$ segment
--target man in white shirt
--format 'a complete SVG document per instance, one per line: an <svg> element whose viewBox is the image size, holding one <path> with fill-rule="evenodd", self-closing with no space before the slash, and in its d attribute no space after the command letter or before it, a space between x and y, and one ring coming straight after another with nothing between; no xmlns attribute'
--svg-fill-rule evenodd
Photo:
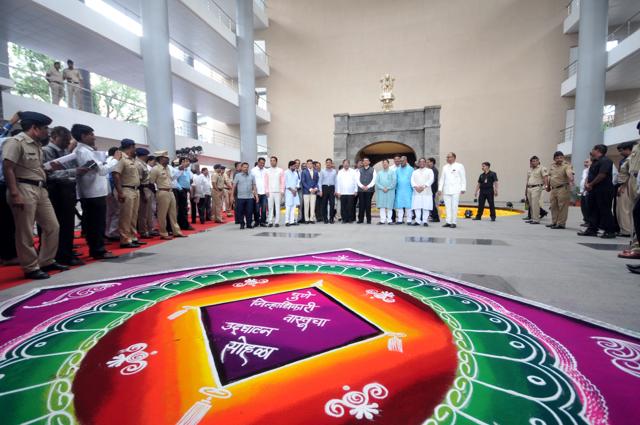
<svg viewBox="0 0 640 425"><path fill-rule="evenodd" d="M205 214L205 218L208 222L212 220L212 188L213 190L212 180L208 168L204 167L201 172L203 177L202 181L203 199L204 204L203 206Z"/></svg>
<svg viewBox="0 0 640 425"><path fill-rule="evenodd" d="M584 162L584 166L579 187L580 199L581 212L583 217L583 222L582 227L588 227L588 222L587 191L585 190L585 186L588 177L588 173L591 163L591 159L586 159Z"/></svg>
<svg viewBox="0 0 640 425"><path fill-rule="evenodd" d="M446 222L444 227L456 228L457 220L458 207L460 195L465 193L466 189L466 178L464 166L456 161L456 157L455 153L451 152L446 155L447 164L442 168L438 184L438 195L442 195L445 203L446 215Z"/></svg>
<svg viewBox="0 0 640 425"><path fill-rule="evenodd" d="M105 249L104 240L106 217L106 198L110 190L110 185L107 177L122 156L120 151L115 152L111 164L105 164L104 152L97 152L95 148L95 136L92 128L81 124L74 124L71 129L72 136L79 143L74 151L78 165L89 170L81 176L77 176L76 183L77 194L82 206L83 228L85 232L85 238L89 247L89 254L95 259L110 259L117 257Z"/></svg>
<svg viewBox="0 0 640 425"><path fill-rule="evenodd" d="M268 205L266 180L267 172L265 168L265 158L259 158L255 167L251 171L251 175L253 175L255 179L256 190L258 195L258 200L255 206L254 213L254 226L267 227L267 207Z"/></svg>
<svg viewBox="0 0 640 425"><path fill-rule="evenodd" d="M341 204L341 209L342 223L352 223L355 219L353 212L353 208L354 200L358 190L357 179L357 171L351 168L349 160L344 159L342 169L338 172L336 180L336 195Z"/></svg>
<svg viewBox="0 0 640 425"><path fill-rule="evenodd" d="M195 207L192 213L192 224L195 224L196 211L200 220L200 224L205 224L205 213L204 202L206 179L202 174L199 167L194 167L192 171L193 175L191 186L192 187L191 192L193 198L193 202L192 207Z"/></svg>
<svg viewBox="0 0 640 425"><path fill-rule="evenodd" d="M268 197L268 227L279 227L280 219L280 211L281 201L284 194L285 186L285 181L284 172L281 168L277 166L278 160L277 156L271 156L270 161L270 168L266 170L267 187Z"/></svg>

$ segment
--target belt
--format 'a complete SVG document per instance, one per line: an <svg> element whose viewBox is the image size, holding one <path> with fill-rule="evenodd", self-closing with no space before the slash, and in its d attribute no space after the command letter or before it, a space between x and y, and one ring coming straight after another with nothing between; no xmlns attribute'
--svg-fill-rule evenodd
<svg viewBox="0 0 640 425"><path fill-rule="evenodd" d="M158 190L162 191L171 192L172 190L173 189L165 188L158 188Z"/></svg>
<svg viewBox="0 0 640 425"><path fill-rule="evenodd" d="M528 188L542 187L544 185L542 184L539 184L535 185L527 185Z"/></svg>
<svg viewBox="0 0 640 425"><path fill-rule="evenodd" d="M556 189L566 187L569 185L567 184L563 184L563 185L552 187L552 189Z"/></svg>
<svg viewBox="0 0 640 425"><path fill-rule="evenodd" d="M122 185L123 188L127 188L131 189L136 190L140 187L139 186L127 185Z"/></svg>
<svg viewBox="0 0 640 425"><path fill-rule="evenodd" d="M43 188L47 188L47 184L46 181L38 181L20 178L17 178L17 182L31 185L36 186Z"/></svg>
<svg viewBox="0 0 640 425"><path fill-rule="evenodd" d="M633 176L637 178L638 176L638 172L634 172L633 175Z"/></svg>

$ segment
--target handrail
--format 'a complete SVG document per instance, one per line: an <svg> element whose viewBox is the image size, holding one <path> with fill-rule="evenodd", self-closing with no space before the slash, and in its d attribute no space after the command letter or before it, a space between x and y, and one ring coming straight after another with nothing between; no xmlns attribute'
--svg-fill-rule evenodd
<svg viewBox="0 0 640 425"><path fill-rule="evenodd" d="M637 11L623 23L621 24L608 34L607 39L609 42L614 40L621 41L625 39L625 38L629 36L640 28L640 22L637 28L632 30L632 24L636 18L640 17L640 10ZM622 33L622 37L618 37L619 31L625 29L626 27L626 33Z"/></svg>
<svg viewBox="0 0 640 425"><path fill-rule="evenodd" d="M567 77L568 78L577 73L577 67L578 61L577 59L573 61L563 69L566 73Z"/></svg>
<svg viewBox="0 0 640 425"><path fill-rule="evenodd" d="M619 125L640 120L640 99L635 100L635 101L625 104L616 107L615 116L615 125Z"/></svg>
<svg viewBox="0 0 640 425"><path fill-rule="evenodd" d="M268 63L268 55L265 49L262 48L258 43L254 41L254 55L266 63Z"/></svg>
<svg viewBox="0 0 640 425"><path fill-rule="evenodd" d="M240 139L237 137L214 129L204 124L196 124L180 119L174 119L175 126L177 135L189 137L192 135L186 130L190 127L197 126L198 140L211 144L217 144L236 148L240 148Z"/></svg>
<svg viewBox="0 0 640 425"><path fill-rule="evenodd" d="M264 0L254 0L254 4L258 6L261 10L266 10L266 1Z"/></svg>
<svg viewBox="0 0 640 425"><path fill-rule="evenodd" d="M570 2L566 4L567 14L568 16L572 14L574 7L579 7L579 0L571 0Z"/></svg>
<svg viewBox="0 0 640 425"><path fill-rule="evenodd" d="M573 141L574 133L574 126L570 126L560 131L560 143L571 142Z"/></svg>
<svg viewBox="0 0 640 425"><path fill-rule="evenodd" d="M226 27L235 34L236 32L236 23L215 1L211 0L200 0L206 2L206 7L212 14L217 15L218 21Z"/></svg>

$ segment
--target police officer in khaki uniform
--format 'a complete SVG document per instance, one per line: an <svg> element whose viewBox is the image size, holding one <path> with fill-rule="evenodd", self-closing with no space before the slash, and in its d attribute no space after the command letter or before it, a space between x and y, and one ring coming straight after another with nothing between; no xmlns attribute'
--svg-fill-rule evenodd
<svg viewBox="0 0 640 425"><path fill-rule="evenodd" d="M531 213L531 220L527 220L526 222L532 224L540 224L540 209L542 198L543 189L548 186L548 174L547 169L540 164L540 159L536 156L532 156L530 159L530 168L527 174L527 181L525 191L525 195L529 203L529 210Z"/></svg>
<svg viewBox="0 0 640 425"><path fill-rule="evenodd" d="M214 221L217 223L223 223L222 216L222 207L226 184L225 185L224 167L220 164L214 164L214 172L212 178L212 187L213 209Z"/></svg>
<svg viewBox="0 0 640 425"><path fill-rule="evenodd" d="M121 205L119 221L120 245L121 248L134 248L147 243L137 241L136 230L138 216L140 177L134 156L135 152L135 142L130 139L122 139L120 149L122 153L122 157L112 171L117 198Z"/></svg>
<svg viewBox="0 0 640 425"><path fill-rule="evenodd" d="M153 230L153 221L152 208L155 186L149 182L149 176L150 170L147 164L147 160L149 156L149 151L144 148L138 148L135 150L136 160L136 165L140 178L140 199L138 213L138 223L137 228L141 238L150 238Z"/></svg>
<svg viewBox="0 0 640 425"><path fill-rule="evenodd" d="M51 91L52 101L53 104L58 105L60 100L64 98L64 80L60 62L56 61L46 74L46 78L48 82Z"/></svg>
<svg viewBox="0 0 640 425"><path fill-rule="evenodd" d="M168 151L159 151L154 153L156 157L157 165L151 171L149 177L150 183L155 184L157 189L156 195L157 203L157 215L161 239L169 240L173 238L167 234L167 216L168 216L172 231L174 237L188 237L182 234L181 230L177 222L176 200L172 190L173 172L169 164Z"/></svg>
<svg viewBox="0 0 640 425"><path fill-rule="evenodd" d="M52 120L43 114L32 112L24 112L20 114L23 132L6 140L3 145L3 165L7 188L6 196L14 218L16 230L16 247L18 258L27 279L45 279L49 277L47 271L58 270L68 270L68 267L58 264L55 260L58 247L59 225L46 188L46 175L43 166L42 145L48 143L48 126ZM34 221L42 228L39 253L34 248L33 231Z"/></svg>
<svg viewBox="0 0 640 425"><path fill-rule="evenodd" d="M626 142L618 145L617 149L623 158L617 179L618 186L617 190L616 215L620 230L619 236L630 237L633 232L633 225L632 210L635 202L636 186L636 178L633 178L629 172L630 157L636 142Z"/></svg>
<svg viewBox="0 0 640 425"><path fill-rule="evenodd" d="M82 109L82 93L81 84L83 80L82 76L79 70L74 67L74 63L70 58L67 62L68 67L63 72L63 77L67 84L67 88L68 94L67 99L68 107L76 109Z"/></svg>
<svg viewBox="0 0 640 425"><path fill-rule="evenodd" d="M618 254L618 257L632 259L640 259L640 249L638 229L640 228L640 196L637 191L637 183L638 175L640 172L640 142L634 146L630 155L625 163L629 165L625 169L629 176L629 179L634 181L636 190L629 195L634 199L633 204L634 206L632 212L634 227L634 234L629 249L625 250ZM637 128L640 135L640 123L638 121ZM624 191L628 191L628 189L623 189ZM626 186L630 186L629 182ZM620 173L618 177L620 178Z"/></svg>
<svg viewBox="0 0 640 425"><path fill-rule="evenodd" d="M574 182L574 173L571 164L565 161L564 154L560 151L556 151L553 157L554 161L549 168L549 182L545 189L550 193L550 207L552 219L552 223L546 226L552 229L564 229L567 221L569 204L571 196L571 188Z"/></svg>

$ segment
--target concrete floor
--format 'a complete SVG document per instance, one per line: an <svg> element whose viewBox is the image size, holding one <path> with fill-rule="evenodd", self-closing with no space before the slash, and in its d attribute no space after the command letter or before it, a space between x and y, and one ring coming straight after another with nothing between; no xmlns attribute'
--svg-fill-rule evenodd
<svg viewBox="0 0 640 425"><path fill-rule="evenodd" d="M109 278L168 270L335 249L351 248L474 283L478 285L539 302L634 331L640 331L640 276L629 273L624 265L630 261L616 258L617 250L599 250L584 246L579 243L594 243L608 246L627 243L628 239L605 240L597 238L577 236L579 209L571 208L567 230L550 230L541 225L526 225L519 216L499 218L497 222L460 220L458 229L445 229L438 222L429 227L385 226L337 223L333 225L318 224L276 229L261 228L241 231L233 224L221 226L185 239L179 239L135 252L117 262L98 262L57 275L45 281L27 283L0 292L0 301L22 294L35 287ZM459 239L478 239L500 241L505 244L469 244ZM286 237L294 233L318 233L318 237L306 238ZM277 237L255 235L268 231L281 234ZM417 237L425 242L407 242L406 237ZM429 237L446 239L428 242Z"/></svg>

